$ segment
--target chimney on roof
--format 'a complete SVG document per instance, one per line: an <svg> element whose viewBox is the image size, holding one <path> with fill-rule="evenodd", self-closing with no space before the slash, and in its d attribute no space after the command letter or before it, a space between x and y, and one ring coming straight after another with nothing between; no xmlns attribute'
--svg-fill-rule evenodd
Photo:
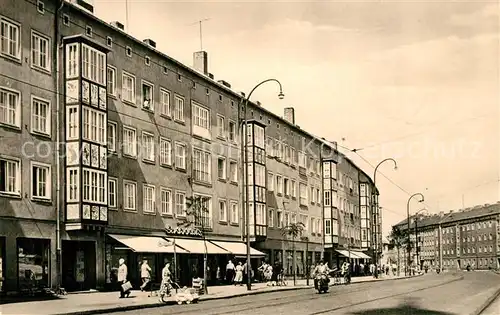
<svg viewBox="0 0 500 315"><path fill-rule="evenodd" d="M261 106L261 102L260 101L256 101L256 105L260 107Z"/></svg>
<svg viewBox="0 0 500 315"><path fill-rule="evenodd" d="M240 95L244 97L246 96L244 92L239 92Z"/></svg>
<svg viewBox="0 0 500 315"><path fill-rule="evenodd" d="M194 52L193 57L193 65L194 69L204 74L204 75L208 75L208 56L206 51L197 51L199 52Z"/></svg>
<svg viewBox="0 0 500 315"><path fill-rule="evenodd" d="M222 80L218 80L217 82L228 88L231 88L230 82L229 84L227 81Z"/></svg>
<svg viewBox="0 0 500 315"><path fill-rule="evenodd" d="M293 125L295 125L295 115L294 108L292 107L288 107L284 108L284 119Z"/></svg>
<svg viewBox="0 0 500 315"><path fill-rule="evenodd" d="M207 74L209 78L213 80L214 79L214 75L211 73L209 73Z"/></svg>
<svg viewBox="0 0 500 315"><path fill-rule="evenodd" d="M91 13L93 13L94 8L93 7L93 0L69 0L69 2L78 6L90 12Z"/></svg>
<svg viewBox="0 0 500 315"><path fill-rule="evenodd" d="M151 39L145 39L142 41L153 48L156 48L156 42Z"/></svg>
<svg viewBox="0 0 500 315"><path fill-rule="evenodd" d="M439 216L443 217L444 215L444 211L440 211L439 214Z"/></svg>
<svg viewBox="0 0 500 315"><path fill-rule="evenodd" d="M114 21L109 23L111 24L111 25L123 31L124 31L124 25L118 21Z"/></svg>

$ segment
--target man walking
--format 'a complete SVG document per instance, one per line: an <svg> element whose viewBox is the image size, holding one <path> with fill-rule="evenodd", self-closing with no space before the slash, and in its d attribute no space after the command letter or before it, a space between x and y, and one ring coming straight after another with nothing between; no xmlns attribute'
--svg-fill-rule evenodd
<svg viewBox="0 0 500 315"><path fill-rule="evenodd" d="M144 291L151 279L151 269L148 263L147 259L144 259L142 264L141 267L141 278L143 283L142 284L140 287L141 291Z"/></svg>

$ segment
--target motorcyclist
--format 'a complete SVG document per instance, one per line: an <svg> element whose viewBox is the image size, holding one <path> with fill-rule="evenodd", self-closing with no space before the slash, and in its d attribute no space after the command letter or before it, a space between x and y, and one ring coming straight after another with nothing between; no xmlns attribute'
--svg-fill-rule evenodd
<svg viewBox="0 0 500 315"><path fill-rule="evenodd" d="M321 260L317 266L315 268L313 272L314 276L314 283L315 289L318 289L318 284L319 276L324 275L328 277L330 270L327 264L322 260Z"/></svg>

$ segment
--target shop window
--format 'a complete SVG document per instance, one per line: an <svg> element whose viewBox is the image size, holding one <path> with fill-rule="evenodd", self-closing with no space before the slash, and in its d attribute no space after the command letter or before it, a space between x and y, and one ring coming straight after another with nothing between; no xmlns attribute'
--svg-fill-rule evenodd
<svg viewBox="0 0 500 315"><path fill-rule="evenodd" d="M50 273L49 269L50 245L50 240L25 238L17 238L18 263L18 273L19 289L22 291L32 291L49 287L49 277Z"/></svg>

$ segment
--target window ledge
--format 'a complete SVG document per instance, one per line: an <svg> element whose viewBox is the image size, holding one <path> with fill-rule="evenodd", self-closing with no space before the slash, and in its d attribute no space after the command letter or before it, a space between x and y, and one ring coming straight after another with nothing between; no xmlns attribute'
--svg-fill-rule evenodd
<svg viewBox="0 0 500 315"><path fill-rule="evenodd" d="M0 196L2 197L6 197L16 199L22 199L21 194L19 193L13 193L0 191Z"/></svg>
<svg viewBox="0 0 500 315"><path fill-rule="evenodd" d="M52 74L52 73L51 69L46 69L32 64L31 67L34 70L42 74L51 76ZM50 62L52 62L51 60Z"/></svg>
<svg viewBox="0 0 500 315"><path fill-rule="evenodd" d="M230 225L236 227L240 226L239 225L239 223L237 223L231 222Z"/></svg>
<svg viewBox="0 0 500 315"><path fill-rule="evenodd" d="M168 169L173 169L173 166L168 164L160 163L160 166Z"/></svg>
<svg viewBox="0 0 500 315"><path fill-rule="evenodd" d="M0 52L0 56L4 58L9 61L16 63L20 65L22 65L22 58L21 56L17 57L12 56L7 54L1 53Z"/></svg>
<svg viewBox="0 0 500 315"><path fill-rule="evenodd" d="M122 153L122 157L124 157L130 159L137 160L137 156L127 155L129 154Z"/></svg>
<svg viewBox="0 0 500 315"><path fill-rule="evenodd" d="M7 129L11 129L13 131L22 131L21 127L0 122L0 127L3 127Z"/></svg>
<svg viewBox="0 0 500 315"><path fill-rule="evenodd" d="M233 185L238 186L238 182L234 181L230 181L230 184Z"/></svg>
<svg viewBox="0 0 500 315"><path fill-rule="evenodd" d="M160 113L159 116L169 120L173 120L172 119L171 115L167 115L162 113Z"/></svg>
<svg viewBox="0 0 500 315"><path fill-rule="evenodd" d="M108 92L107 97L112 99L117 100L117 96L114 94L109 94Z"/></svg>
<svg viewBox="0 0 500 315"><path fill-rule="evenodd" d="M175 170L180 172L187 173L187 170L185 168L179 167L175 167Z"/></svg>
<svg viewBox="0 0 500 315"><path fill-rule="evenodd" d="M129 209L123 208L124 213L125 212L132 213L136 213L138 212L137 209Z"/></svg>
<svg viewBox="0 0 500 315"><path fill-rule="evenodd" d="M226 137L218 135L217 136L216 138L222 141L226 141Z"/></svg>
<svg viewBox="0 0 500 315"><path fill-rule="evenodd" d="M219 224L222 225L228 225L228 222L227 221L219 220Z"/></svg>
<svg viewBox="0 0 500 315"><path fill-rule="evenodd" d="M39 131L32 130L31 133L33 135L39 137L41 137L51 140L51 134L47 133L46 133Z"/></svg>
<svg viewBox="0 0 500 315"><path fill-rule="evenodd" d="M146 164L155 165L156 165L156 162L153 160L143 159L142 162Z"/></svg>
<svg viewBox="0 0 500 315"><path fill-rule="evenodd" d="M125 101L122 97L122 100L123 104L128 105L133 107L137 107L138 106L134 103L130 101L126 100Z"/></svg>
<svg viewBox="0 0 500 315"><path fill-rule="evenodd" d="M227 183L227 180L223 178L218 178L218 181L223 183Z"/></svg>
<svg viewBox="0 0 500 315"><path fill-rule="evenodd" d="M154 110L149 108L147 108L143 106L141 108L142 110L151 114L154 114ZM154 108L154 104L153 104L150 106Z"/></svg>
<svg viewBox="0 0 500 315"><path fill-rule="evenodd" d="M172 218L174 218L173 214L161 214L161 217L168 218L174 219Z"/></svg>
<svg viewBox="0 0 500 315"><path fill-rule="evenodd" d="M156 212L148 212L143 210L143 214L145 215L152 216L156 216Z"/></svg>
<svg viewBox="0 0 500 315"><path fill-rule="evenodd" d="M193 179L193 183L198 185L203 186L210 188L212 187L212 184L208 182L204 182L199 180Z"/></svg>
<svg viewBox="0 0 500 315"><path fill-rule="evenodd" d="M34 202L46 204L51 205L52 203L52 201L50 197L47 198L43 197L38 197L32 196L31 199L32 202Z"/></svg>
<svg viewBox="0 0 500 315"><path fill-rule="evenodd" d="M116 206L110 207L112 206L108 206L108 210L114 211L118 211L118 208Z"/></svg>
<svg viewBox="0 0 500 315"><path fill-rule="evenodd" d="M174 119L175 122L182 125L186 125L185 120Z"/></svg>

